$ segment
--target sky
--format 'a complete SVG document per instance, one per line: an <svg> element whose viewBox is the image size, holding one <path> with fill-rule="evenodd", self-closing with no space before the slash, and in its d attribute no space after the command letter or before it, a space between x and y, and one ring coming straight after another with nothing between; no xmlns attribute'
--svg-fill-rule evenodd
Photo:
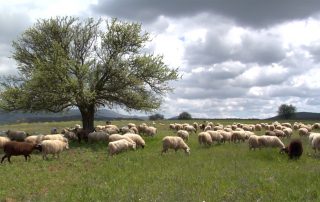
<svg viewBox="0 0 320 202"><path fill-rule="evenodd" d="M153 40L147 45L149 52L164 56L165 63L171 68L179 68L180 80L170 83L174 90L165 96L161 108L155 112L163 114L167 119L186 111L196 118L267 118L277 115L278 107L282 104L291 104L297 107L297 111L320 112L320 1L314 0L192 0L93 0L0 0L0 75L17 74L15 61L10 58L12 51L11 44L24 30L33 25L37 19L59 16L74 16L82 18L90 17L107 19L113 17L127 21L141 23L144 30L151 34ZM130 114L142 114L137 111ZM118 113L124 111L117 108Z"/></svg>

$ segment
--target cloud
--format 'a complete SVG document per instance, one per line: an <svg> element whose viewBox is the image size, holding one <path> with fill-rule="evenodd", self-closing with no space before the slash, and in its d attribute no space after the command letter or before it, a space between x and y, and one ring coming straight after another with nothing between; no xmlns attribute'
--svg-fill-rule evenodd
<svg viewBox="0 0 320 202"><path fill-rule="evenodd" d="M120 17L145 22L152 22L160 16L167 16L173 18L179 18L187 16L193 16L202 13L211 13L223 16L230 19L243 26L258 27L266 27L292 20L297 20L306 18L319 12L320 1L316 0L300 1L302 0L284 0L280 1L276 0L271 0L267 1L261 0L243 0L240 2L237 0L200 0L186 0L182 2L177 0L166 1L150 0L137 0L133 1L129 0L99 0L97 4L92 7L93 10L102 14L115 17Z"/></svg>
<svg viewBox="0 0 320 202"><path fill-rule="evenodd" d="M279 62L285 57L285 50L280 40L279 36L263 31L248 30L240 28L235 28L236 27L230 25L225 27L224 30L213 28L207 32L204 40L190 43L186 48L186 53L185 58L188 58L191 65L196 65L200 62L207 65L217 63L228 60L232 60L247 63L252 63L267 64ZM237 36L233 33L235 29L238 30Z"/></svg>

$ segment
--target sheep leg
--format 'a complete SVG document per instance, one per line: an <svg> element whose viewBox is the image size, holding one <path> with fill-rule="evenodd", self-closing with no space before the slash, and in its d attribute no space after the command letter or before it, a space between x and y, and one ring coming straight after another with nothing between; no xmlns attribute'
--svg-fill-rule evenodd
<svg viewBox="0 0 320 202"><path fill-rule="evenodd" d="M11 155L8 155L7 158L8 158L8 162L11 163L11 159L10 161Z"/></svg>
<svg viewBox="0 0 320 202"><path fill-rule="evenodd" d="M26 162L28 159L28 155L24 155L25 159Z"/></svg>
<svg viewBox="0 0 320 202"><path fill-rule="evenodd" d="M1 163L5 160L4 159L8 157L6 153L2 158Z"/></svg>

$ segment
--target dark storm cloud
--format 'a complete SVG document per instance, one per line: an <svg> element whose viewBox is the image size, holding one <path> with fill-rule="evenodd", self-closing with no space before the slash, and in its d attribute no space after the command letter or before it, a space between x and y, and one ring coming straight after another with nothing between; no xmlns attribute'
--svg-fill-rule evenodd
<svg viewBox="0 0 320 202"><path fill-rule="evenodd" d="M110 16L117 17L121 17L146 22L154 21L158 16L167 16L176 18L195 15L201 13L211 13L221 15L231 19L240 24L253 27L263 27L268 26L286 21L297 19L302 19L319 12L320 5L320 1L316 0L280 0L241 0L243 1L235 0L186 0L182 1L174 0L169 1L149 0L99 0L97 5L93 6L94 11Z"/></svg>

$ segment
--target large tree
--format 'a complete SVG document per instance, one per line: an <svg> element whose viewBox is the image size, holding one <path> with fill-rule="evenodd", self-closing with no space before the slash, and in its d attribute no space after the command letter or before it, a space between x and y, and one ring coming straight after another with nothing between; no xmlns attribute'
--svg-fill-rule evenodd
<svg viewBox="0 0 320 202"><path fill-rule="evenodd" d="M126 22L114 19L104 21L90 18L83 20L72 17L57 17L49 19L41 19L23 33L13 44L13 57L18 64L19 76L11 76L2 81L2 91L0 97L0 108L10 111L20 110L33 112L42 111L58 112L75 107L81 111L83 127L87 129L93 129L94 123L94 113L100 107L110 107L119 106L129 110L151 111L158 108L162 101L162 96L172 89L167 82L178 79L178 70L169 68L163 61L163 56L145 53L145 44L150 41L150 35L143 31L140 24Z"/></svg>
<svg viewBox="0 0 320 202"><path fill-rule="evenodd" d="M290 119L289 118L293 117L296 111L296 107L290 104L291 105L285 104L281 104L283 105L280 105L278 109L278 113L279 117L286 119Z"/></svg>

